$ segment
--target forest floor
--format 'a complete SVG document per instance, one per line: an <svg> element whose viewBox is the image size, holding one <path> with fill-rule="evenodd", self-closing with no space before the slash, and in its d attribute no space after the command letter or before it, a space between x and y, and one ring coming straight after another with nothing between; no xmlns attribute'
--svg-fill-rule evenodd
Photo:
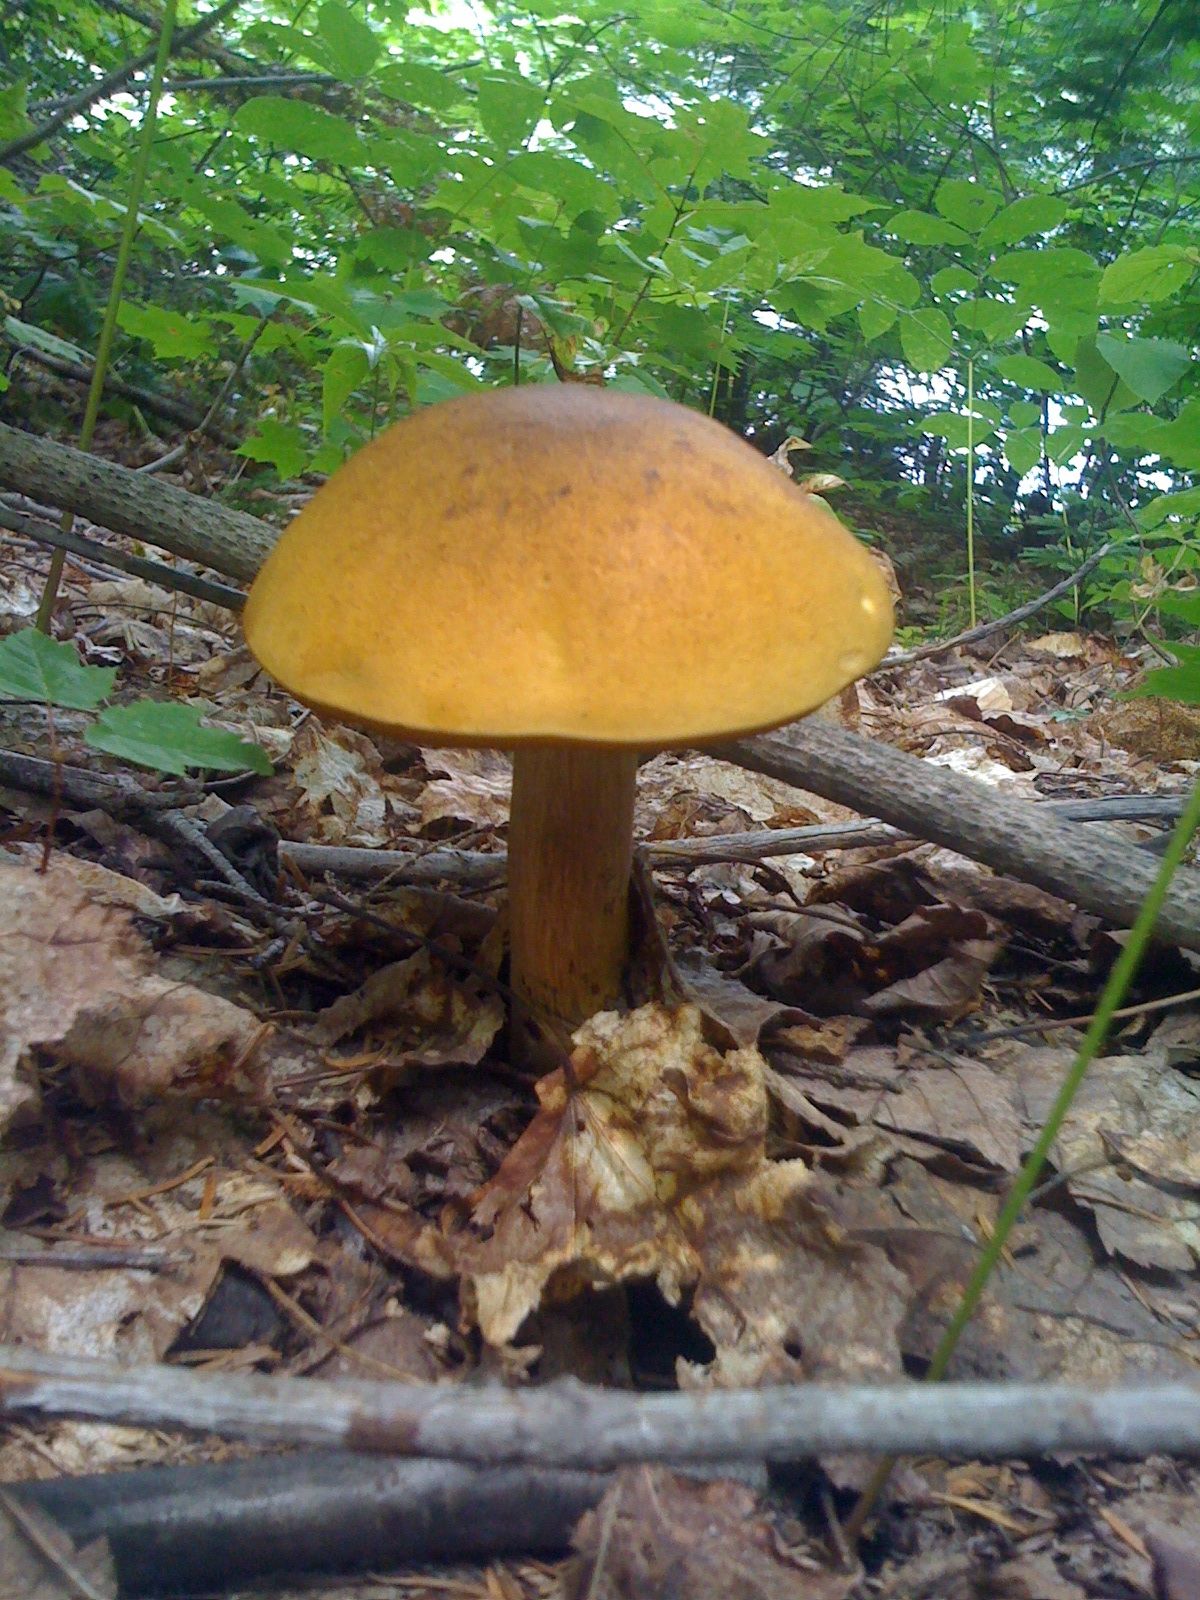
<svg viewBox="0 0 1200 1600"><path fill-rule="evenodd" d="M506 1060L497 886L485 860L503 849L510 764L497 752L404 746L304 713L257 670L226 610L70 559L54 628L92 664L120 665L120 692L185 698L268 753L275 775L194 784L137 773L143 795L179 794L181 815L217 849L206 857L132 810L0 787L0 987L29 999L1 1053L0 1339L42 1351L227 1373L542 1383L561 1375L644 1389L918 1375L1074 1054L1121 938L1097 916L917 839L780 856L646 866L636 1009L588 1031L571 1083L559 1071L535 1087ZM1032 1462L904 1461L849 1573L837 1569L827 1545L872 1465L846 1456L735 1484L630 1468L580 1527L575 1565L514 1557L304 1586L306 1596L518 1598L575 1594L1123 1600L1200 1595L1200 1492L1189 1466L1063 1456ZM1064 1126L1052 1167L955 1362L952 1376L1084 1383L1195 1377L1200 1326L1200 981L1193 953L1156 946ZM1184 795L1200 760L1200 718L1175 705L1118 698L1147 663L1137 652L1052 621L872 677L842 699L836 716L874 738L1026 799ZM657 754L640 773L636 831L644 846L855 820L848 810L697 751ZM250 1447L124 1424L60 1421L0 1428L0 1483L242 1458ZM126 771L83 746L84 713L0 706L0 746L96 771ZM350 881L279 843L428 855L453 850L471 865ZM47 553L16 540L0 564L0 634L30 624ZM1114 853L1160 849L1162 824L1102 821ZM705 1181L683 1200L661 1178L681 1153ZM717 1064L721 1096L697 1103Z"/></svg>

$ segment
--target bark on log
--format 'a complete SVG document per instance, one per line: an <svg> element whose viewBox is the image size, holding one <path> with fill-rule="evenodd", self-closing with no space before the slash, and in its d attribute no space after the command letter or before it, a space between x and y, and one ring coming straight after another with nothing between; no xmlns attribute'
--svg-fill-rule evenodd
<svg viewBox="0 0 1200 1600"><path fill-rule="evenodd" d="M279 535L263 521L89 454L0 424L0 486L81 514L110 529L150 543L239 581L251 580Z"/></svg>
<svg viewBox="0 0 1200 1600"><path fill-rule="evenodd" d="M231 1462L156 1468L1 1485L22 1506L39 1510L81 1546L103 1536L110 1543L123 1596L215 1594L306 1574L342 1574L430 1561L469 1562L514 1555L553 1554L566 1550L573 1525L602 1495L610 1480L608 1474L521 1466L481 1468L448 1461L400 1460L338 1452L303 1453Z"/></svg>
<svg viewBox="0 0 1200 1600"><path fill-rule="evenodd" d="M1131 925L1155 878L1159 862L1145 852L1120 848L1112 836L1053 818L1043 808L825 722L810 720L789 727L783 735L760 736L716 748L715 755L880 819L1073 902L1119 926ZM1200 951L1200 874L1190 869L1175 873L1156 927L1157 936Z"/></svg>

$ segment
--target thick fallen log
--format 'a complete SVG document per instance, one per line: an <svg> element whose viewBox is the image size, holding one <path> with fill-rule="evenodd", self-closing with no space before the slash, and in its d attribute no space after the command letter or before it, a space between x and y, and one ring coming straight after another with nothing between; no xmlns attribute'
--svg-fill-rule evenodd
<svg viewBox="0 0 1200 1600"><path fill-rule="evenodd" d="M88 454L0 423L0 485L56 507L81 514L97 524L157 546L242 582L252 578L277 538L277 532L262 520Z"/></svg>
<svg viewBox="0 0 1200 1600"><path fill-rule="evenodd" d="M782 732L720 746L714 753L733 762L865 813L1069 900L1119 926L1131 925L1155 878L1158 862L1149 854L1124 847L1113 837L1049 816L1044 808L826 722L809 719ZM1155 928L1157 937L1200 951L1200 875L1190 868L1175 874Z"/></svg>

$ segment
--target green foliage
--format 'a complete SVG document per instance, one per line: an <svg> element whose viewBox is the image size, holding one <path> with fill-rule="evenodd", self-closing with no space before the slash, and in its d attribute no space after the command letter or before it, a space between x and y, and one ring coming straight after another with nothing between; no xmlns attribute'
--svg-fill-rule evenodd
<svg viewBox="0 0 1200 1600"><path fill-rule="evenodd" d="M74 648L65 642L54 641L36 629L26 629L0 639L0 696L72 709L93 710L111 694L116 676L116 669L89 667L81 663Z"/></svg>
<svg viewBox="0 0 1200 1600"><path fill-rule="evenodd" d="M271 766L261 748L235 735L203 726L199 710L179 703L144 700L103 710L85 732L85 740L91 747L153 769L179 775L191 767L270 774ZM25 629L0 640L0 697L91 712L112 695L117 669L85 666L70 643L52 640L37 629Z"/></svg>
<svg viewBox="0 0 1200 1600"><path fill-rule="evenodd" d="M174 376L207 401L228 381L246 458L286 477L334 463L407 408L488 383L550 379L549 339L566 367L704 407L772 448L792 431L822 445L829 467L858 484L910 482L961 508L967 362L973 365L974 481L1003 517L1023 477L1035 470L1116 508L1146 502L1153 482L1200 470L1200 390L1192 357L1200 314L1194 34L1180 8L1025 6L1022 0L876 11L847 0L697 10L676 0L638 0L621 12L598 0L473 7L467 27L379 0L325 0L299 11L268 1L227 17L211 38L224 54L178 61L161 114L120 327L119 365L143 384ZM101 102L0 173L0 288L11 298L5 343L91 355L141 113L136 90ZM45 107L147 48L147 29L94 0L65 0L61 25L33 7L18 26L0 18L0 60L21 60L23 77L0 75L0 139L19 137Z"/></svg>
<svg viewBox="0 0 1200 1600"><path fill-rule="evenodd" d="M142 701L106 709L85 732L85 741L92 747L131 762L173 774L183 774L190 768L270 774L271 766L261 749L229 732L204 727L198 709L174 702Z"/></svg>

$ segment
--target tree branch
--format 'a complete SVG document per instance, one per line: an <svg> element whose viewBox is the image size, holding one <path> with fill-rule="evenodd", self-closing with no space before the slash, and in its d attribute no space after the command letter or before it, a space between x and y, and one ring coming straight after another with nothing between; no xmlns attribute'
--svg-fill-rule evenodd
<svg viewBox="0 0 1200 1600"><path fill-rule="evenodd" d="M1073 572L1049 590L1000 618L976 626L945 640L937 641L906 651L888 655L876 671L882 673L913 662L942 654L958 646L975 643L995 633L1020 623L1083 582L1113 548L1112 543L1106 543Z"/></svg>
<svg viewBox="0 0 1200 1600"><path fill-rule="evenodd" d="M125 1367L0 1345L0 1415L15 1419L75 1417L151 1427L182 1428L250 1439L494 1465L524 1463L593 1470L648 1460L699 1463L789 1461L834 1452L920 1454L977 1459L1081 1450L1132 1457L1159 1452L1200 1456L1200 1386L1184 1383L1141 1383L1109 1388L1054 1383L822 1384L644 1394L588 1386L570 1379L533 1389L200 1374L169 1366Z"/></svg>
<svg viewBox="0 0 1200 1600"><path fill-rule="evenodd" d="M72 117L86 110L97 101L119 90L138 72L155 60L157 49L156 44L59 105L58 109L26 133L0 146L0 164L4 164L42 143ZM241 0L222 0L221 4L189 28L183 30L172 40L171 55L179 54L236 8Z"/></svg>
<svg viewBox="0 0 1200 1600"><path fill-rule="evenodd" d="M105 379L105 392L119 394L139 406L191 431L201 431L227 445L239 443L238 437L232 429L211 418L206 419L197 410L178 398L146 389L110 374ZM13 343L19 358L30 360L63 378L85 384L91 384L93 371L91 364L78 363L25 344Z"/></svg>
<svg viewBox="0 0 1200 1600"><path fill-rule="evenodd" d="M717 747L716 755L885 821L1071 901L1122 927L1131 925L1156 876L1156 860L1136 850L1119 851L1087 829L1049 817L1043 808L822 721L810 719L787 728L785 735L762 736ZM1174 875L1156 929L1157 937L1200 951L1200 875L1190 868Z"/></svg>
<svg viewBox="0 0 1200 1600"><path fill-rule="evenodd" d="M252 579L277 537L276 531L263 521L89 454L0 424L0 485L54 506L76 512L110 529L146 541L241 582Z"/></svg>

